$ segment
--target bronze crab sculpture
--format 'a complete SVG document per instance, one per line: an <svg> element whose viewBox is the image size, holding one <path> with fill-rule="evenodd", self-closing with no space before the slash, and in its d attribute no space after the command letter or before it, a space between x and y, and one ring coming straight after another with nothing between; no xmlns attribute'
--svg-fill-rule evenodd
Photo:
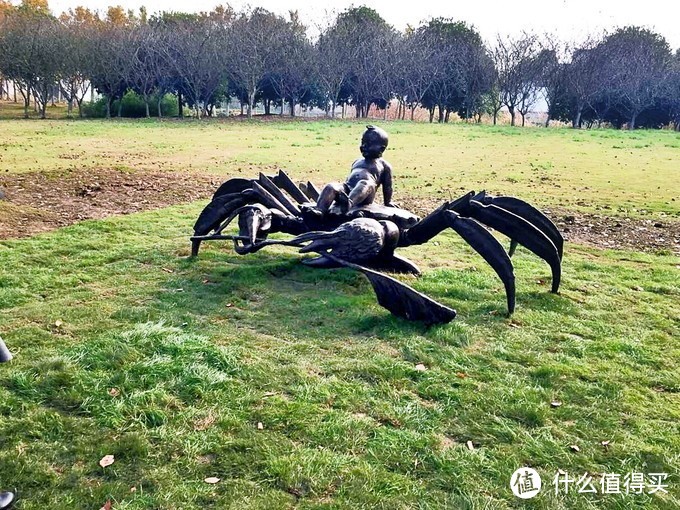
<svg viewBox="0 0 680 510"><path fill-rule="evenodd" d="M453 229L490 264L502 281L506 291L508 314L512 314L515 307L515 278L510 258L519 243L547 262L552 272L552 292L557 293L560 284L563 237L550 219L530 204L514 197L496 197L472 191L453 201L446 202L422 219L402 208L372 204L347 209L335 206L321 216L313 210L320 192L311 182L296 185L283 170L276 175L260 174L258 179L233 178L222 184L196 221L192 240L192 255L196 256L203 241L232 239L236 252L242 255L253 253L269 245L282 245L300 248L301 253L314 252L318 257L301 261L306 265L319 268L349 267L366 275L374 289L379 303L395 315L408 319L433 324L450 322L457 314L454 310L426 296L383 272L420 274L417 266L394 251L399 248L426 243L447 228ZM493 228L511 239L508 253L484 225ZM239 235L226 235L222 232L234 219L238 219ZM288 240L269 240L267 235L279 232L296 236Z"/></svg>

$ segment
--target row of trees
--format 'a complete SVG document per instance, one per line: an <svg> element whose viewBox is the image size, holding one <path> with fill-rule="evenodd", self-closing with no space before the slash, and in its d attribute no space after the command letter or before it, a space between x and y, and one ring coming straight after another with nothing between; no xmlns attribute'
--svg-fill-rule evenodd
<svg viewBox="0 0 680 510"><path fill-rule="evenodd" d="M576 127L606 122L619 126L659 126L672 122L680 128L680 50L674 54L662 36L644 28L630 27L569 47L552 38L526 34L513 38L498 37L492 45L486 45L477 31L465 23L439 18L400 34L375 11L366 7L351 8L339 14L313 42L294 11L285 18L260 8L236 11L227 5L202 14L165 12L149 17L143 8L137 14L112 6L103 17L81 6L57 17L51 16L45 0L25 0L18 8L0 0L0 75L16 85L24 99L26 114L32 96L44 117L46 105L57 89L80 114L90 85L107 98L107 116L113 115L112 104L131 89L144 100L148 116L150 103L157 101L158 116L162 115L161 101L166 93L176 94L180 105L189 104L197 117L212 115L216 104L233 97L241 101L250 117L259 102L269 114L273 106L289 105L294 116L296 105L317 106L333 116L338 106L354 106L357 116L365 117L373 105L387 112L388 105L396 104L399 117L412 117L418 107L429 109L430 121L448 122L451 113L479 121L484 114L492 116L494 124L502 108L509 112L512 125L524 120L541 97L548 104L549 119L569 121Z"/></svg>

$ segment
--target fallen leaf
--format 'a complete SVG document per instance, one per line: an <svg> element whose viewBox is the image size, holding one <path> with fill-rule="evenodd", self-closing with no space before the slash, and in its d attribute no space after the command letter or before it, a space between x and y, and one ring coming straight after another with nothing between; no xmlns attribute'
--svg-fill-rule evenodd
<svg viewBox="0 0 680 510"><path fill-rule="evenodd" d="M459 378L463 379L468 377L469 376L465 373L461 372L456 372L455 376L456 375Z"/></svg>
<svg viewBox="0 0 680 510"><path fill-rule="evenodd" d="M257 425L257 429L259 430L263 430L264 428L263 424L261 423L263 422L258 422Z"/></svg>
<svg viewBox="0 0 680 510"><path fill-rule="evenodd" d="M470 440L469 439L466 443L467 448L471 451L473 451L475 448L473 442Z"/></svg>
<svg viewBox="0 0 680 510"><path fill-rule="evenodd" d="M108 392L109 395L113 397L116 397L120 395L120 391L116 388L110 388Z"/></svg>
<svg viewBox="0 0 680 510"><path fill-rule="evenodd" d="M62 326L63 324L64 323L60 320L56 320L54 324L54 326L58 328Z"/></svg>
<svg viewBox="0 0 680 510"><path fill-rule="evenodd" d="M519 328L522 327L518 324L513 322L510 322L509 325L509 327L515 328Z"/></svg>
<svg viewBox="0 0 680 510"><path fill-rule="evenodd" d="M207 477L209 478L205 478L204 482L210 484L217 484L220 480L220 478L214 477Z"/></svg>
<svg viewBox="0 0 680 510"><path fill-rule="evenodd" d="M268 391L263 394L263 397L268 397L276 395L276 392Z"/></svg>
<svg viewBox="0 0 680 510"><path fill-rule="evenodd" d="M104 468L113 464L115 460L114 455L106 455L99 461L99 465Z"/></svg>
<svg viewBox="0 0 680 510"><path fill-rule="evenodd" d="M639 286L636 286L632 288L632 290L640 292L644 291L644 289L643 288Z"/></svg>
<svg viewBox="0 0 680 510"><path fill-rule="evenodd" d="M415 370L418 371L423 372L427 370L427 368L424 364L420 363L416 365L415 366Z"/></svg>
<svg viewBox="0 0 680 510"><path fill-rule="evenodd" d="M538 279L536 284L543 285L547 282L546 281L542 279Z"/></svg>
<svg viewBox="0 0 680 510"><path fill-rule="evenodd" d="M550 405L554 408L560 407L562 404L561 402L557 401L552 401Z"/></svg>
<svg viewBox="0 0 680 510"><path fill-rule="evenodd" d="M228 308L233 307L233 304L231 303L227 303L226 306Z"/></svg>
<svg viewBox="0 0 680 510"><path fill-rule="evenodd" d="M171 269L163 267L162 270L168 273L173 273L175 272Z"/></svg>
<svg viewBox="0 0 680 510"><path fill-rule="evenodd" d="M103 507L100 508L100 510L111 510L112 506L112 504L111 500L107 500Z"/></svg>
<svg viewBox="0 0 680 510"><path fill-rule="evenodd" d="M610 440L603 440L605 441L601 441L601 445L606 448L610 444Z"/></svg>
<svg viewBox="0 0 680 510"><path fill-rule="evenodd" d="M572 445L571 444L570 449L575 452L580 452L580 449L578 445Z"/></svg>
<svg viewBox="0 0 680 510"><path fill-rule="evenodd" d="M133 493L137 491L137 488L134 486L130 488L130 492Z"/></svg>

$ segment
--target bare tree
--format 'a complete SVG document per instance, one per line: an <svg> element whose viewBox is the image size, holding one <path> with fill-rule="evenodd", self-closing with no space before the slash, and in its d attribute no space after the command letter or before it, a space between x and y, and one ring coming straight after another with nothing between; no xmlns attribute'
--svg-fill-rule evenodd
<svg viewBox="0 0 680 510"><path fill-rule="evenodd" d="M152 95L157 88L157 73L158 63L161 59L159 44L159 31L148 25L143 24L135 27L130 31L129 49L131 54L130 67L130 76L129 83L132 87L142 98L145 104L145 117L150 118L150 110L149 105Z"/></svg>
<svg viewBox="0 0 680 510"><path fill-rule="evenodd" d="M316 77L326 101L330 104L329 110L331 118L335 116L335 111L338 104L341 92L351 79L351 70L349 64L353 57L351 52L357 49L348 47L346 42L350 28L348 24L339 23L337 19L322 32L315 46L317 55L316 59L317 69Z"/></svg>
<svg viewBox="0 0 680 510"><path fill-rule="evenodd" d="M128 88L128 82L130 75L130 56L129 31L128 27L107 21L89 28L94 32L89 35L92 51L98 57L91 60L90 74L91 85L106 97L106 118L111 118L112 114L111 110L114 100L122 98ZM122 100L119 104L117 115L121 117L122 105Z"/></svg>
<svg viewBox="0 0 680 510"><path fill-rule="evenodd" d="M400 39L397 51L401 54L399 69L395 72L397 88L404 104L410 108L410 118L413 122L416 108L421 104L425 95L431 86L431 82L428 75L428 67L435 52L435 48L429 44L423 31L411 30Z"/></svg>
<svg viewBox="0 0 680 510"><path fill-rule="evenodd" d="M58 21L42 10L21 7L4 17L0 47L0 52L4 55L3 74L12 79L19 85L19 89L24 98L24 116L28 118L28 108L32 94L41 117L46 118L46 107L53 94L55 85L59 80L62 67L61 60L65 56Z"/></svg>
<svg viewBox="0 0 680 510"><path fill-rule="evenodd" d="M212 96L225 78L226 69L223 63L227 53L225 20L230 20L232 13L228 11L219 17L206 15L198 16L174 16L170 14L164 15L162 22L167 25L168 43L159 46L168 65L169 74L174 73L178 78L178 88L185 93L190 103L195 109L195 115L199 118L204 114L208 99Z"/></svg>
<svg viewBox="0 0 680 510"><path fill-rule="evenodd" d="M247 116L251 119L255 103L255 97L268 74L275 66L277 55L277 46L285 38L285 34L288 29L284 19L264 9L257 8L250 12L246 11L237 16L229 30L229 48L228 48L230 76L245 92L247 96Z"/></svg>
<svg viewBox="0 0 680 510"><path fill-rule="evenodd" d="M665 39L660 35L643 28L635 27L627 27L618 30L605 39L602 44L609 58L611 72L614 85L613 89L618 105L628 116L629 129L634 129L638 115L655 104L662 95L663 80L667 73L671 62L671 54L669 46Z"/></svg>
<svg viewBox="0 0 680 510"><path fill-rule="evenodd" d="M90 88L90 83L88 75L92 66L92 59L97 58L92 49L92 41L90 37L94 32L88 29L86 24L94 22L94 16L90 21L86 21L81 17L75 16L71 17L61 16L62 26L60 30L63 43L63 54L61 59L62 67L59 84L62 93L67 101L67 115L71 117L74 102L77 104L79 117L83 116L82 104L85 96Z"/></svg>
<svg viewBox="0 0 680 510"><path fill-rule="evenodd" d="M559 61L564 59L564 46L558 38L550 34L546 34L540 42L541 50L537 58L539 68L538 72L539 86L541 90L548 109L545 123L545 127L548 127L559 99L563 95L564 83L562 75L562 63Z"/></svg>
<svg viewBox="0 0 680 510"><path fill-rule="evenodd" d="M316 51L306 36L306 30L297 17L297 12L290 12L291 19L276 33L280 37L275 46L276 51L271 60L271 70L268 75L269 82L282 104L282 114L283 112L283 103L289 102L290 106L291 116L295 116L295 107L310 91L315 77Z"/></svg>
<svg viewBox="0 0 680 510"><path fill-rule="evenodd" d="M498 86L503 104L507 107L511 117L511 125L516 125L516 115L518 111L522 117L523 126L526 114L535 103L538 97L539 79L540 66L536 64L539 48L537 37L533 34L523 33L520 37L512 39L498 36L495 48L493 50L493 56L498 75Z"/></svg>
<svg viewBox="0 0 680 510"><path fill-rule="evenodd" d="M599 41L590 38L574 48L571 53L571 62L565 64L562 73L562 78L565 84L566 93L570 98L572 114L572 128L580 128L585 107L596 109L598 104L611 89L613 85L612 81L613 77L611 72L607 70L610 65L610 60L604 48Z"/></svg>

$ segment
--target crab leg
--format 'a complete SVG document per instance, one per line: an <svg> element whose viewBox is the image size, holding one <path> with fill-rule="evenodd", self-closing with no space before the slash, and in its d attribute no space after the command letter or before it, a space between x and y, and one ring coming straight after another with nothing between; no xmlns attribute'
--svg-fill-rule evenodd
<svg viewBox="0 0 680 510"><path fill-rule="evenodd" d="M278 176L274 181L275 184L282 188L287 192L300 204L309 203L309 199L298 187L283 170L279 170Z"/></svg>
<svg viewBox="0 0 680 510"><path fill-rule="evenodd" d="M515 279L512 264L509 257L497 239L485 228L473 219L463 217L453 211L444 211L449 226L461 236L474 250L478 252L495 271L503 283L505 288L509 315L513 314L515 307Z"/></svg>
<svg viewBox="0 0 680 510"><path fill-rule="evenodd" d="M495 229L526 247L549 264L552 274L552 292L556 293L559 288L561 276L561 259L557 248L548 236L536 226L525 218L492 203L486 205L477 199L478 195L469 200L469 208L470 216ZM484 199L484 194L479 198Z"/></svg>
<svg viewBox="0 0 680 510"><path fill-rule="evenodd" d="M300 210L297 205L292 202L267 176L260 172L259 179L259 184L265 189L282 205L283 205L288 212L296 216L300 216Z"/></svg>
<svg viewBox="0 0 680 510"><path fill-rule="evenodd" d="M483 191L472 199L487 205L492 204L523 218L540 230L545 236L549 238L557 249L559 257L562 260L563 252L563 238L555 225L547 216L530 204L522 200L512 197L505 196L499 197L494 197L486 195Z"/></svg>
<svg viewBox="0 0 680 510"><path fill-rule="evenodd" d="M464 217L455 211L449 210L451 206L457 203L462 203L473 194L470 194L451 204L445 203L432 213L406 232L400 241L400 245L405 246L425 243L447 228L451 228L455 231L476 251L489 263L504 284L507 299L508 313L513 314L515 306L515 279L512 264L509 257L497 239L483 226L473 219Z"/></svg>

